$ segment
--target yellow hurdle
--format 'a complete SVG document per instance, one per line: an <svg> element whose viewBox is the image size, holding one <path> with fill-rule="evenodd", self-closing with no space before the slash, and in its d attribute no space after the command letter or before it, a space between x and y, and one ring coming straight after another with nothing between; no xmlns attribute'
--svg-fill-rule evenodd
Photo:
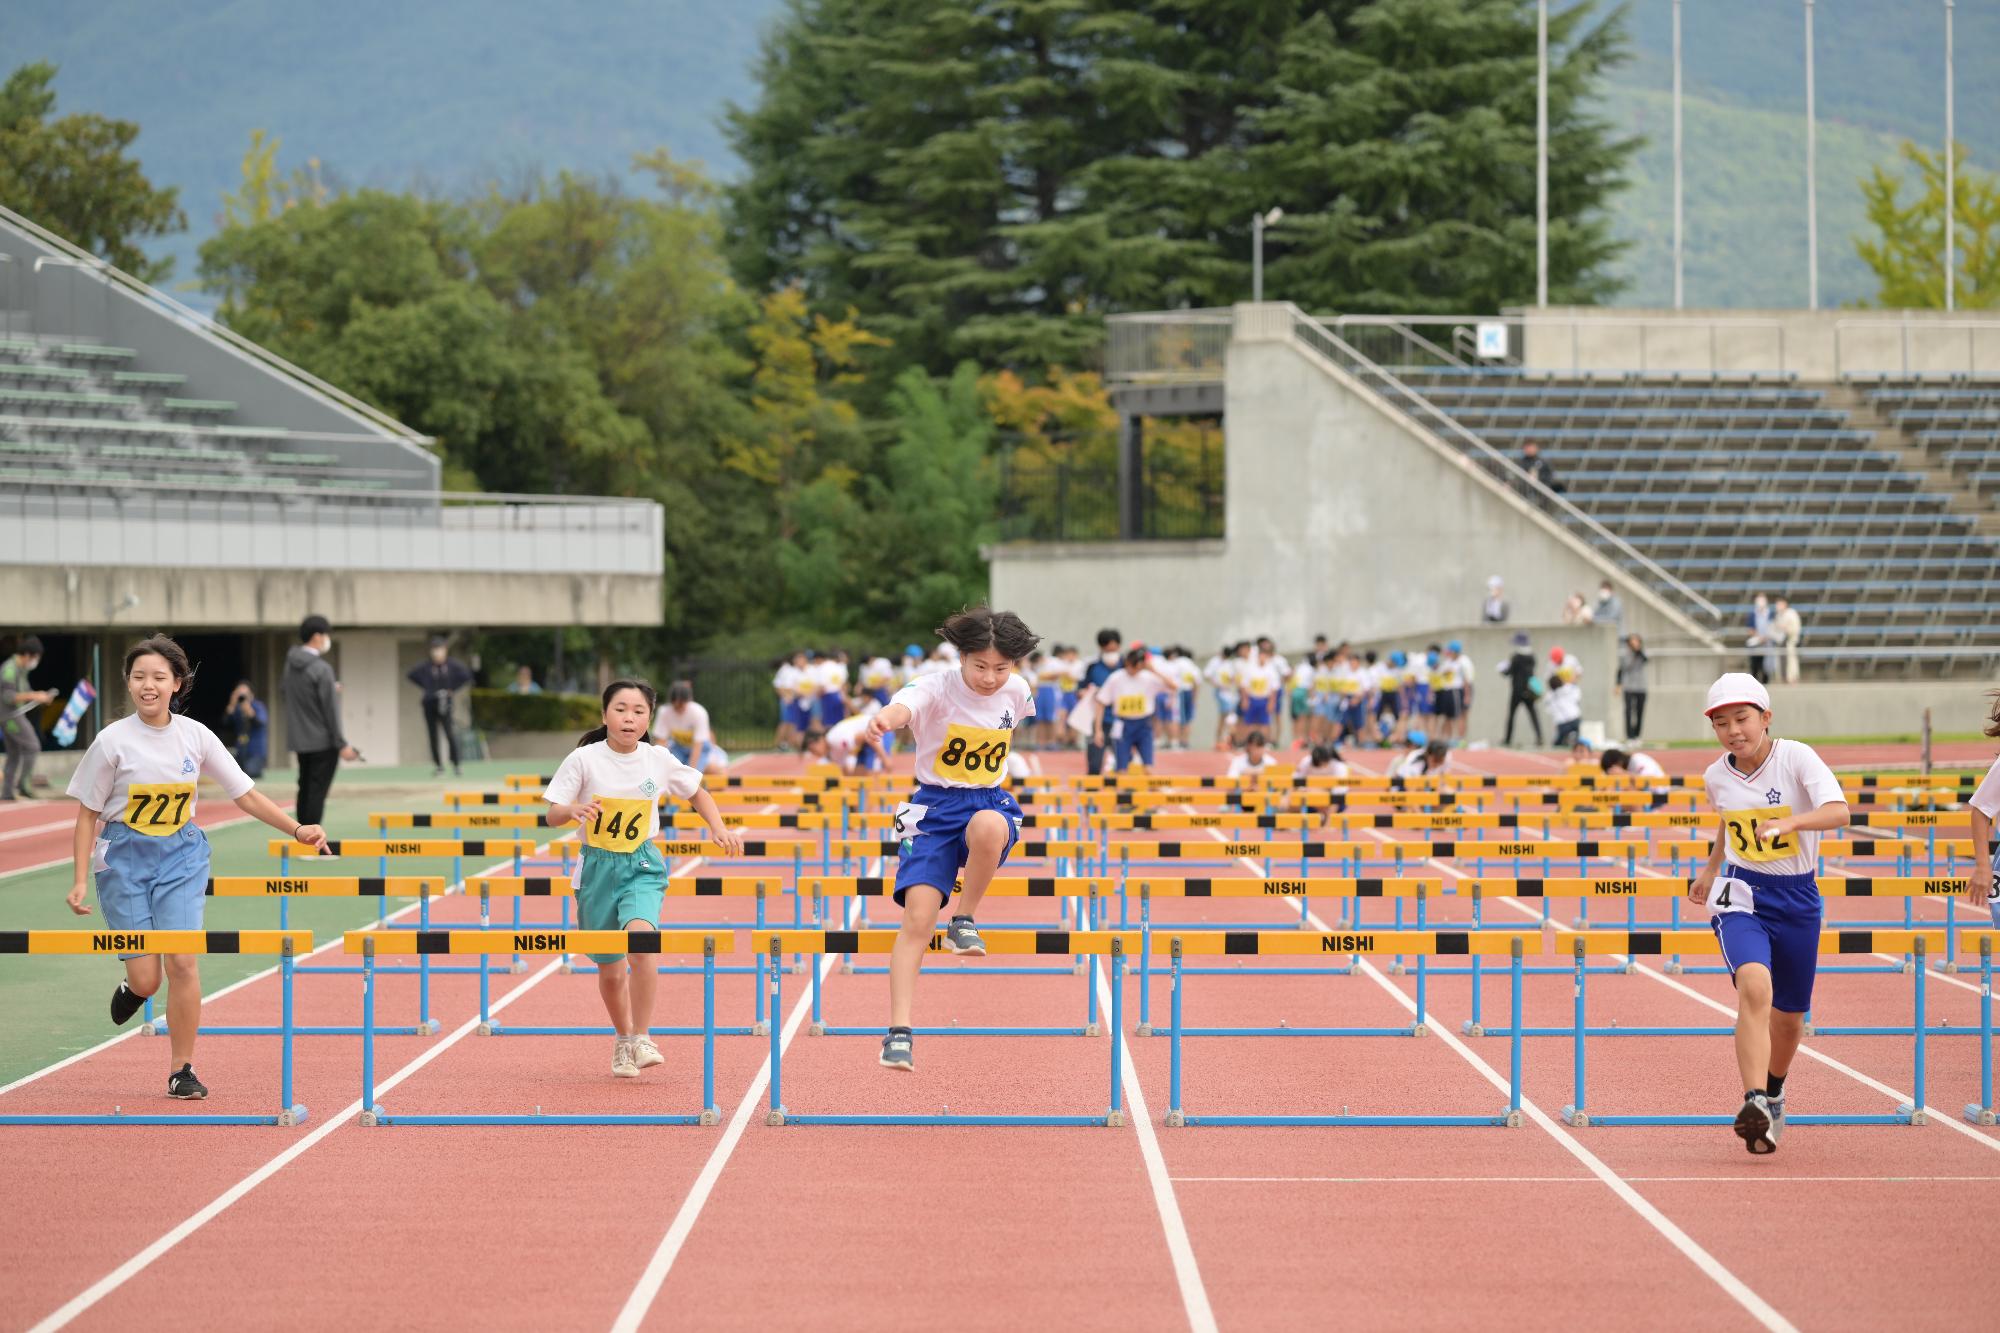
<svg viewBox="0 0 2000 1333"><path fill-rule="evenodd" d="M994 930L981 932L989 954L1086 956L1135 955L1141 946L1139 931ZM761 954L885 954L891 952L900 932L893 930L828 930L767 929L750 932L751 950ZM928 948L933 952L949 952L944 931L933 932Z"/></svg>
<svg viewBox="0 0 2000 1333"><path fill-rule="evenodd" d="M1024 877L997 876L989 883L988 896L1011 897L1085 897L1116 892L1121 881L1115 876ZM799 876L798 891L801 895L828 897L879 897L894 894L895 877Z"/></svg>
<svg viewBox="0 0 2000 1333"><path fill-rule="evenodd" d="M1611 954L1631 956L1686 955L1720 955L1720 941L1709 928L1657 931L1599 930L1573 933L1556 941L1559 954L1577 957ZM1937 954L1944 948L1944 930L1885 930L1824 930L1820 936L1820 953L1825 956L1884 953L1895 955L1922 951Z"/></svg>
<svg viewBox="0 0 2000 1333"><path fill-rule="evenodd" d="M125 954L210 955L235 954L300 956L313 950L313 936L310 930L258 930L234 931L179 930L121 931L112 930L32 930L24 931L0 931L0 954L67 955Z"/></svg>
<svg viewBox="0 0 2000 1333"><path fill-rule="evenodd" d="M410 931L347 931L343 936L343 952L371 956L561 954L575 953L702 954L710 950L722 955L733 951L734 937L729 931L668 930L659 932L572 930L544 927L525 928Z"/></svg>
<svg viewBox="0 0 2000 1333"><path fill-rule="evenodd" d="M1397 930L1311 931L1169 931L1156 927L1151 933L1149 948L1153 955L1207 956L1404 955L1421 957L1513 955L1518 947L1523 955L1540 953L1540 932L1491 930L1467 931Z"/></svg>
<svg viewBox="0 0 2000 1333"><path fill-rule="evenodd" d="M327 857L471 857L531 855L539 849L541 843L528 839L478 840L445 840L336 839L329 842L327 852L321 853L311 845L273 838L267 842L267 854L275 856L309 857L323 855Z"/></svg>
<svg viewBox="0 0 2000 1333"><path fill-rule="evenodd" d="M207 888L207 896L224 897L363 897L441 895L447 890L447 880L441 876L356 877L273 877L235 876L210 878Z"/></svg>

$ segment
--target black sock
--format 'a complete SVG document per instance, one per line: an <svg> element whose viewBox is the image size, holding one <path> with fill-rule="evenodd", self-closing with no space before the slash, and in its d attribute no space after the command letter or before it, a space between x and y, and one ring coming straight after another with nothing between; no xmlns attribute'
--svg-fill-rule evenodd
<svg viewBox="0 0 2000 1333"><path fill-rule="evenodd" d="M1773 1099L1781 1097L1786 1076L1769 1073L1767 1077L1767 1095Z"/></svg>
<svg viewBox="0 0 2000 1333"><path fill-rule="evenodd" d="M888 1035L893 1036L899 1034L907 1036L913 1035L911 1026L904 1026L893 1025L888 1028Z"/></svg>
<svg viewBox="0 0 2000 1333"><path fill-rule="evenodd" d="M1750 1100L1760 1095L1765 1095L1764 1089L1751 1089L1745 1091L1744 1098L1746 1101Z"/></svg>
<svg viewBox="0 0 2000 1333"><path fill-rule="evenodd" d="M975 919L971 915L961 914L951 916L951 921L954 925L959 922L971 922Z"/></svg>

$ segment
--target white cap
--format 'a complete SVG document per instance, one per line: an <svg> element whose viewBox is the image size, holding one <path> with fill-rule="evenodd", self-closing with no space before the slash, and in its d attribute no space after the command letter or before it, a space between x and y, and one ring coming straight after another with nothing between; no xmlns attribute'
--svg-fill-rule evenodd
<svg viewBox="0 0 2000 1333"><path fill-rule="evenodd" d="M1720 708L1737 704L1749 704L1765 712L1772 711L1767 688L1748 673L1733 673L1722 674L1709 688L1704 715L1709 717Z"/></svg>

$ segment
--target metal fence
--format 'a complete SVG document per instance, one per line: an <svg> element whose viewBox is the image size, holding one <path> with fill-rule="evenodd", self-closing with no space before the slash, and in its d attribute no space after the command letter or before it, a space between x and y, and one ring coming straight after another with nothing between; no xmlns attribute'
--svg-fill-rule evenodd
<svg viewBox="0 0 2000 1333"><path fill-rule="evenodd" d="M771 662L738 658L686 658L673 661L669 681L690 680L697 700L707 709L717 744L734 752L772 748L779 719L778 700L771 683L776 668Z"/></svg>

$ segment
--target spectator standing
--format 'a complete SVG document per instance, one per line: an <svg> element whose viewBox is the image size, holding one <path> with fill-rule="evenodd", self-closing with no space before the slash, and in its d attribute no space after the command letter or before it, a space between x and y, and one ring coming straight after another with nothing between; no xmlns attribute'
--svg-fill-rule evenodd
<svg viewBox="0 0 2000 1333"><path fill-rule="evenodd" d="M1098 688L1121 670L1122 635L1114 628L1104 628L1097 634L1097 642L1100 652L1099 658L1088 666L1084 674L1084 684L1094 699ZM1101 773L1106 749L1103 726L1093 724L1087 734L1086 757L1086 772L1093 775Z"/></svg>
<svg viewBox="0 0 2000 1333"><path fill-rule="evenodd" d="M1527 475L1551 491L1561 495L1566 490L1551 463L1542 456L1538 442L1532 439L1524 442L1522 446L1520 466Z"/></svg>
<svg viewBox="0 0 2000 1333"><path fill-rule="evenodd" d="M522 664L517 666L514 678L506 687L508 694L519 695L536 695L543 692L542 686L534 679L533 670L529 665Z"/></svg>
<svg viewBox="0 0 2000 1333"><path fill-rule="evenodd" d="M453 719L455 693L473 682L473 673L464 663L450 656L448 638L437 634L430 641L428 659L414 666L407 674L407 679L419 690L427 737L434 764L433 777L442 775L444 754L448 751L454 776L461 772L460 757ZM439 732L444 736L444 746L440 747Z"/></svg>
<svg viewBox="0 0 2000 1333"><path fill-rule="evenodd" d="M1622 628L1623 609L1622 601L1608 578L1600 582L1595 603L1591 609L1595 623L1610 625L1616 631Z"/></svg>
<svg viewBox="0 0 2000 1333"><path fill-rule="evenodd" d="M0 741L4 741L4 774L0 774L0 800L33 799L31 775L41 751L37 711L55 698L55 691L36 691L28 688L30 673L39 665L44 647L37 636L30 634L21 639L6 663L0 663Z"/></svg>
<svg viewBox="0 0 2000 1333"><path fill-rule="evenodd" d="M1540 719L1536 707L1536 665L1527 633L1516 633L1513 638L1513 653L1497 670L1510 681L1509 707L1503 745L1512 746L1516 713L1524 709L1534 731L1537 749L1543 741Z"/></svg>
<svg viewBox="0 0 2000 1333"><path fill-rule="evenodd" d="M240 681L231 695L225 713L223 730L229 741L229 752L246 775L254 779L263 776L268 756L268 710L263 702L256 699L250 681Z"/></svg>
<svg viewBox="0 0 2000 1333"><path fill-rule="evenodd" d="M1766 596L1760 592L1754 597L1752 607L1746 617L1746 624L1750 632L1745 644L1753 650L1748 661L1749 673L1761 684L1767 685L1776 665L1776 656L1769 651L1775 635L1774 616Z"/></svg>
<svg viewBox="0 0 2000 1333"><path fill-rule="evenodd" d="M1561 612L1561 622L1566 625L1579 625L1593 623L1593 612L1580 591L1571 594L1566 600Z"/></svg>
<svg viewBox="0 0 2000 1333"><path fill-rule="evenodd" d="M310 614L300 623L299 642L289 651L280 690L290 748L295 755L298 769L298 794L294 814L301 824L321 825L325 803L340 760L356 761L360 755L344 738L337 681L331 663L325 659L333 641L327 618Z"/></svg>
<svg viewBox="0 0 2000 1333"><path fill-rule="evenodd" d="M1796 609L1791 606L1785 598L1781 597L1774 601L1773 626L1777 642L1783 646L1783 681L1788 684L1797 683L1799 679L1798 643L1802 635L1802 620Z"/></svg>
<svg viewBox="0 0 2000 1333"><path fill-rule="evenodd" d="M1641 734L1648 690L1647 657L1640 634L1630 634L1625 637L1614 687L1623 699L1625 740L1636 741Z"/></svg>
<svg viewBox="0 0 2000 1333"><path fill-rule="evenodd" d="M1504 623L1508 618L1510 607L1504 596L1504 582L1498 574L1489 577L1487 581L1487 594L1481 609L1482 620L1487 623Z"/></svg>

